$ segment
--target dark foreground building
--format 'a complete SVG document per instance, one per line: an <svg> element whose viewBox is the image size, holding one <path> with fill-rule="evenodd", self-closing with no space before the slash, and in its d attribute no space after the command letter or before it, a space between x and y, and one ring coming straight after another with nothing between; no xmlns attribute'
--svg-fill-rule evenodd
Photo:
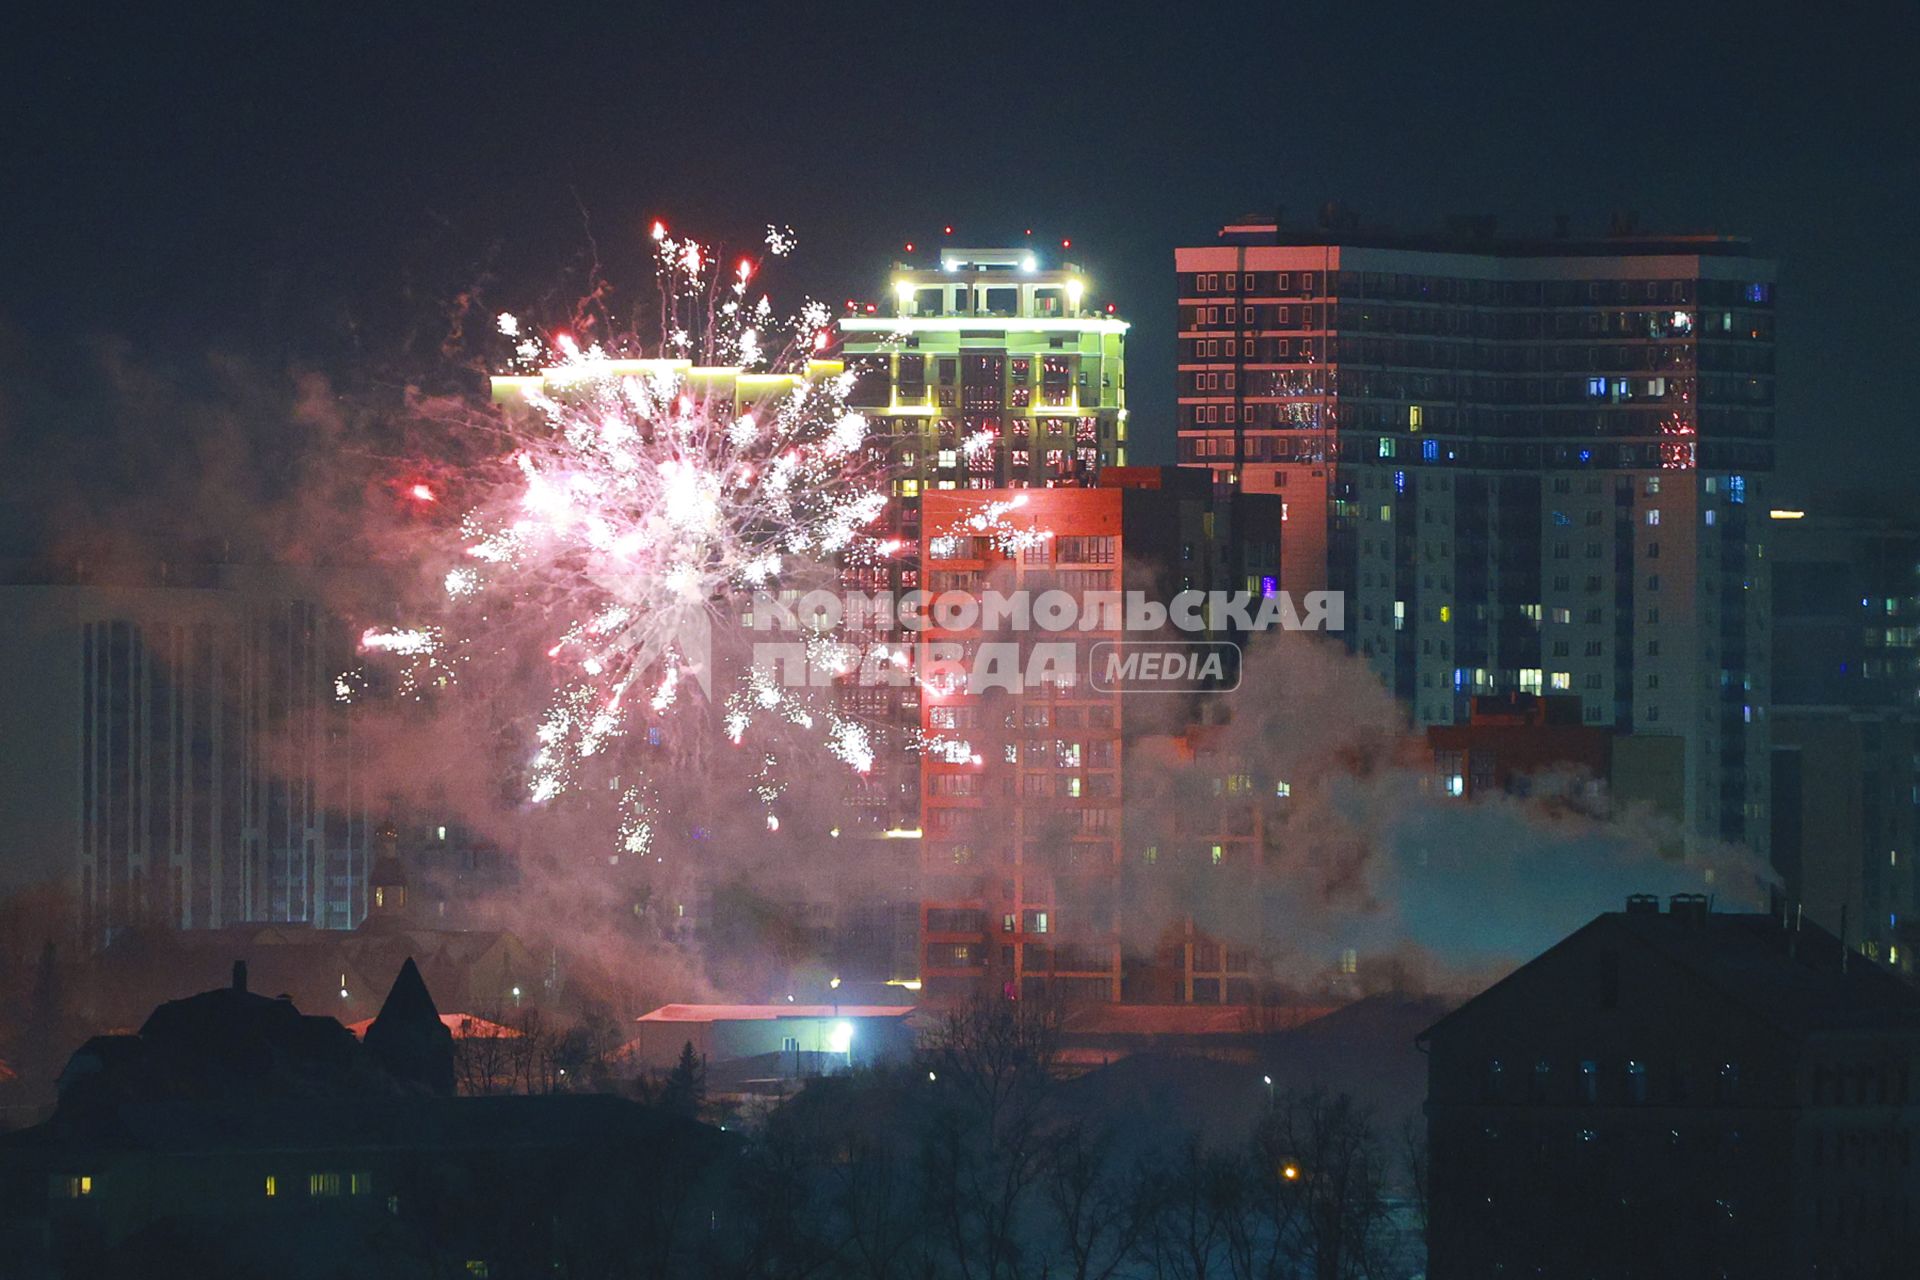
<svg viewBox="0 0 1920 1280"><path fill-rule="evenodd" d="M1883 968L1841 947L1835 937L1791 915L1714 913L1699 895L1676 895L1665 913L1653 897L1630 898L1625 912L1606 913L1429 1029L1430 1275L1436 1280L1503 1275L1553 1277L1887 1277L1912 1275L1920 1252L1920 1175L1912 1156L1920 1109L1912 1078L1920 1051L1920 995Z"/></svg>
<svg viewBox="0 0 1920 1280"><path fill-rule="evenodd" d="M240 965L233 986L162 1005L136 1034L97 1037L78 1050L62 1076L60 1105L48 1123L0 1138L0 1273L8 1277L397 1277L669 1274L707 1238L687 1224L714 1222L705 1177L726 1138L689 1119L606 1095L454 1097L451 1041L411 960L361 1044L333 1018L302 1015L289 1000L250 994Z"/></svg>

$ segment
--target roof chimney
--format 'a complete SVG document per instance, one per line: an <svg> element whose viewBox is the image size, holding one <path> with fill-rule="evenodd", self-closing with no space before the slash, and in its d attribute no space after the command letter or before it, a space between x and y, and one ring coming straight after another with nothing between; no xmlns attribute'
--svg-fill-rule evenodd
<svg viewBox="0 0 1920 1280"><path fill-rule="evenodd" d="M232 989L237 992L244 993L248 990L247 964L244 958L234 961L232 968Z"/></svg>
<svg viewBox="0 0 1920 1280"><path fill-rule="evenodd" d="M1710 912L1710 900L1707 895L1695 893L1670 894L1668 914L1690 925L1704 923Z"/></svg>
<svg viewBox="0 0 1920 1280"><path fill-rule="evenodd" d="M1628 914L1652 914L1657 915L1659 911L1659 899L1657 895L1651 894L1633 894L1628 896L1626 903L1626 910Z"/></svg>

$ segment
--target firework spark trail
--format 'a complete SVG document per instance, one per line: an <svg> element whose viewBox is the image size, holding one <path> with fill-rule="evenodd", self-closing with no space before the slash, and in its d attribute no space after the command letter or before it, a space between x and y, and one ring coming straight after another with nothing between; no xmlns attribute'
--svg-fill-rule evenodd
<svg viewBox="0 0 1920 1280"><path fill-rule="evenodd" d="M569 791L587 760L605 760L640 721L653 723L688 702L723 712L725 736L758 755L751 785L777 830L772 806L785 786L778 750L756 736L756 725L775 724L823 735L824 749L856 771L871 769L875 752L867 728L833 708L820 691L781 687L772 671L725 658L750 592L831 585L838 563L890 554L866 532L886 506L882 456L869 447L867 422L844 405L849 379L806 365L830 319L825 309L812 303L789 322L777 322L767 297L749 298L753 261L722 268L710 248L654 225L661 342L615 352L562 335L545 344L511 314L499 317L499 331L513 341L517 368L542 375L521 396L527 411L491 425L507 433L506 464L481 469L461 489L476 496L459 527L459 550L443 573L449 624L365 633L361 648L446 667L449 648L479 652L530 620L556 670L555 687L530 744L527 793L537 803ZM661 808L660 781L635 768L613 768L623 785L621 848L642 855L652 850ZM839 671L851 660L829 636L808 638L809 655ZM767 246L777 256L791 248L791 233L770 226ZM758 379L746 384L707 372L726 365Z"/></svg>

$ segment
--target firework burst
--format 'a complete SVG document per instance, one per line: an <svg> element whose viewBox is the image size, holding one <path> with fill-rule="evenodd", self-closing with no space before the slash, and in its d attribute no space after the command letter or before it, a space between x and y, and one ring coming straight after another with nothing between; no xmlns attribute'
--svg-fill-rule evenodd
<svg viewBox="0 0 1920 1280"><path fill-rule="evenodd" d="M741 627L753 593L832 585L839 563L887 553L866 531L886 506L885 473L864 419L846 408L847 379L836 363L812 360L830 316L816 304L783 321L750 287L758 266L749 258L728 264L708 247L654 225L659 341L583 344L566 332L544 341L512 314L497 318L518 375L494 380L504 410L484 425L506 436L494 458L453 487L470 500L444 571L446 623L365 634L362 646L447 670L454 647L465 657L536 638L549 665L551 693L527 750L528 799L545 803L578 786L591 765L600 763L622 798L622 850L652 852L662 805L660 778L618 762L618 746L645 725L650 745L668 717L678 718L676 741L699 740L703 718L754 760L749 786L777 830L773 805L784 788L777 740L804 731L852 769L871 768L874 753L863 726L835 710L822 690L790 689L748 655ZM809 657L834 669L849 661L831 636L808 636ZM792 234L769 227L768 253L785 254Z"/></svg>

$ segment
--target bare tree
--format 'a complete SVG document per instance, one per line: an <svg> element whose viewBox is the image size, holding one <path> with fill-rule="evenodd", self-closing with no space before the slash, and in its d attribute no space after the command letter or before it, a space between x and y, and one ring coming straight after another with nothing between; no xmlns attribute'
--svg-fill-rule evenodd
<svg viewBox="0 0 1920 1280"><path fill-rule="evenodd" d="M1315 1090L1304 1093L1290 1092L1275 1102L1256 1132L1254 1150L1263 1170L1276 1169L1279 1186L1271 1210L1281 1249L1318 1280L1362 1280L1382 1274L1390 1247L1385 1198L1387 1159L1374 1130L1370 1112L1348 1095Z"/></svg>
<svg viewBox="0 0 1920 1280"><path fill-rule="evenodd" d="M1048 1004L981 997L951 1012L932 1036L926 1055L932 1105L923 1145L921 1162L925 1208L939 1224L953 1265L964 1280L995 1280L1022 1274L1029 1194L1045 1166L1045 1107L1052 1090L1060 1021L1057 1007Z"/></svg>
<svg viewBox="0 0 1920 1280"><path fill-rule="evenodd" d="M1233 1243L1242 1231L1248 1208L1248 1182L1244 1162L1233 1155L1205 1150L1197 1137L1190 1137L1172 1157L1140 1181L1145 1227L1140 1252L1156 1280L1201 1280L1233 1273Z"/></svg>
<svg viewBox="0 0 1920 1280"><path fill-rule="evenodd" d="M734 1248L742 1275L803 1280L810 1276L861 1277L865 1280L913 1280L935 1273L932 1259L941 1233L930 1226L921 1185L916 1119L929 1086L922 1075L893 1069L816 1080L772 1115L751 1144L742 1165L745 1182L739 1202L749 1207L749 1219Z"/></svg>
<svg viewBox="0 0 1920 1280"><path fill-rule="evenodd" d="M1059 1248L1064 1251L1067 1273L1074 1280L1109 1280L1135 1253L1148 1219L1137 1176L1113 1168L1110 1135L1076 1121L1051 1134L1043 1174L1043 1186Z"/></svg>
<svg viewBox="0 0 1920 1280"><path fill-rule="evenodd" d="M1429 1191L1429 1164L1426 1127L1423 1118L1413 1115L1404 1122L1401 1135L1401 1155L1405 1180L1423 1248L1428 1244L1430 1206Z"/></svg>
<svg viewBox="0 0 1920 1280"><path fill-rule="evenodd" d="M514 1051L511 1042L516 1033L493 1019L475 1019L455 1031L453 1046L456 1087L460 1094L470 1097L512 1092Z"/></svg>

